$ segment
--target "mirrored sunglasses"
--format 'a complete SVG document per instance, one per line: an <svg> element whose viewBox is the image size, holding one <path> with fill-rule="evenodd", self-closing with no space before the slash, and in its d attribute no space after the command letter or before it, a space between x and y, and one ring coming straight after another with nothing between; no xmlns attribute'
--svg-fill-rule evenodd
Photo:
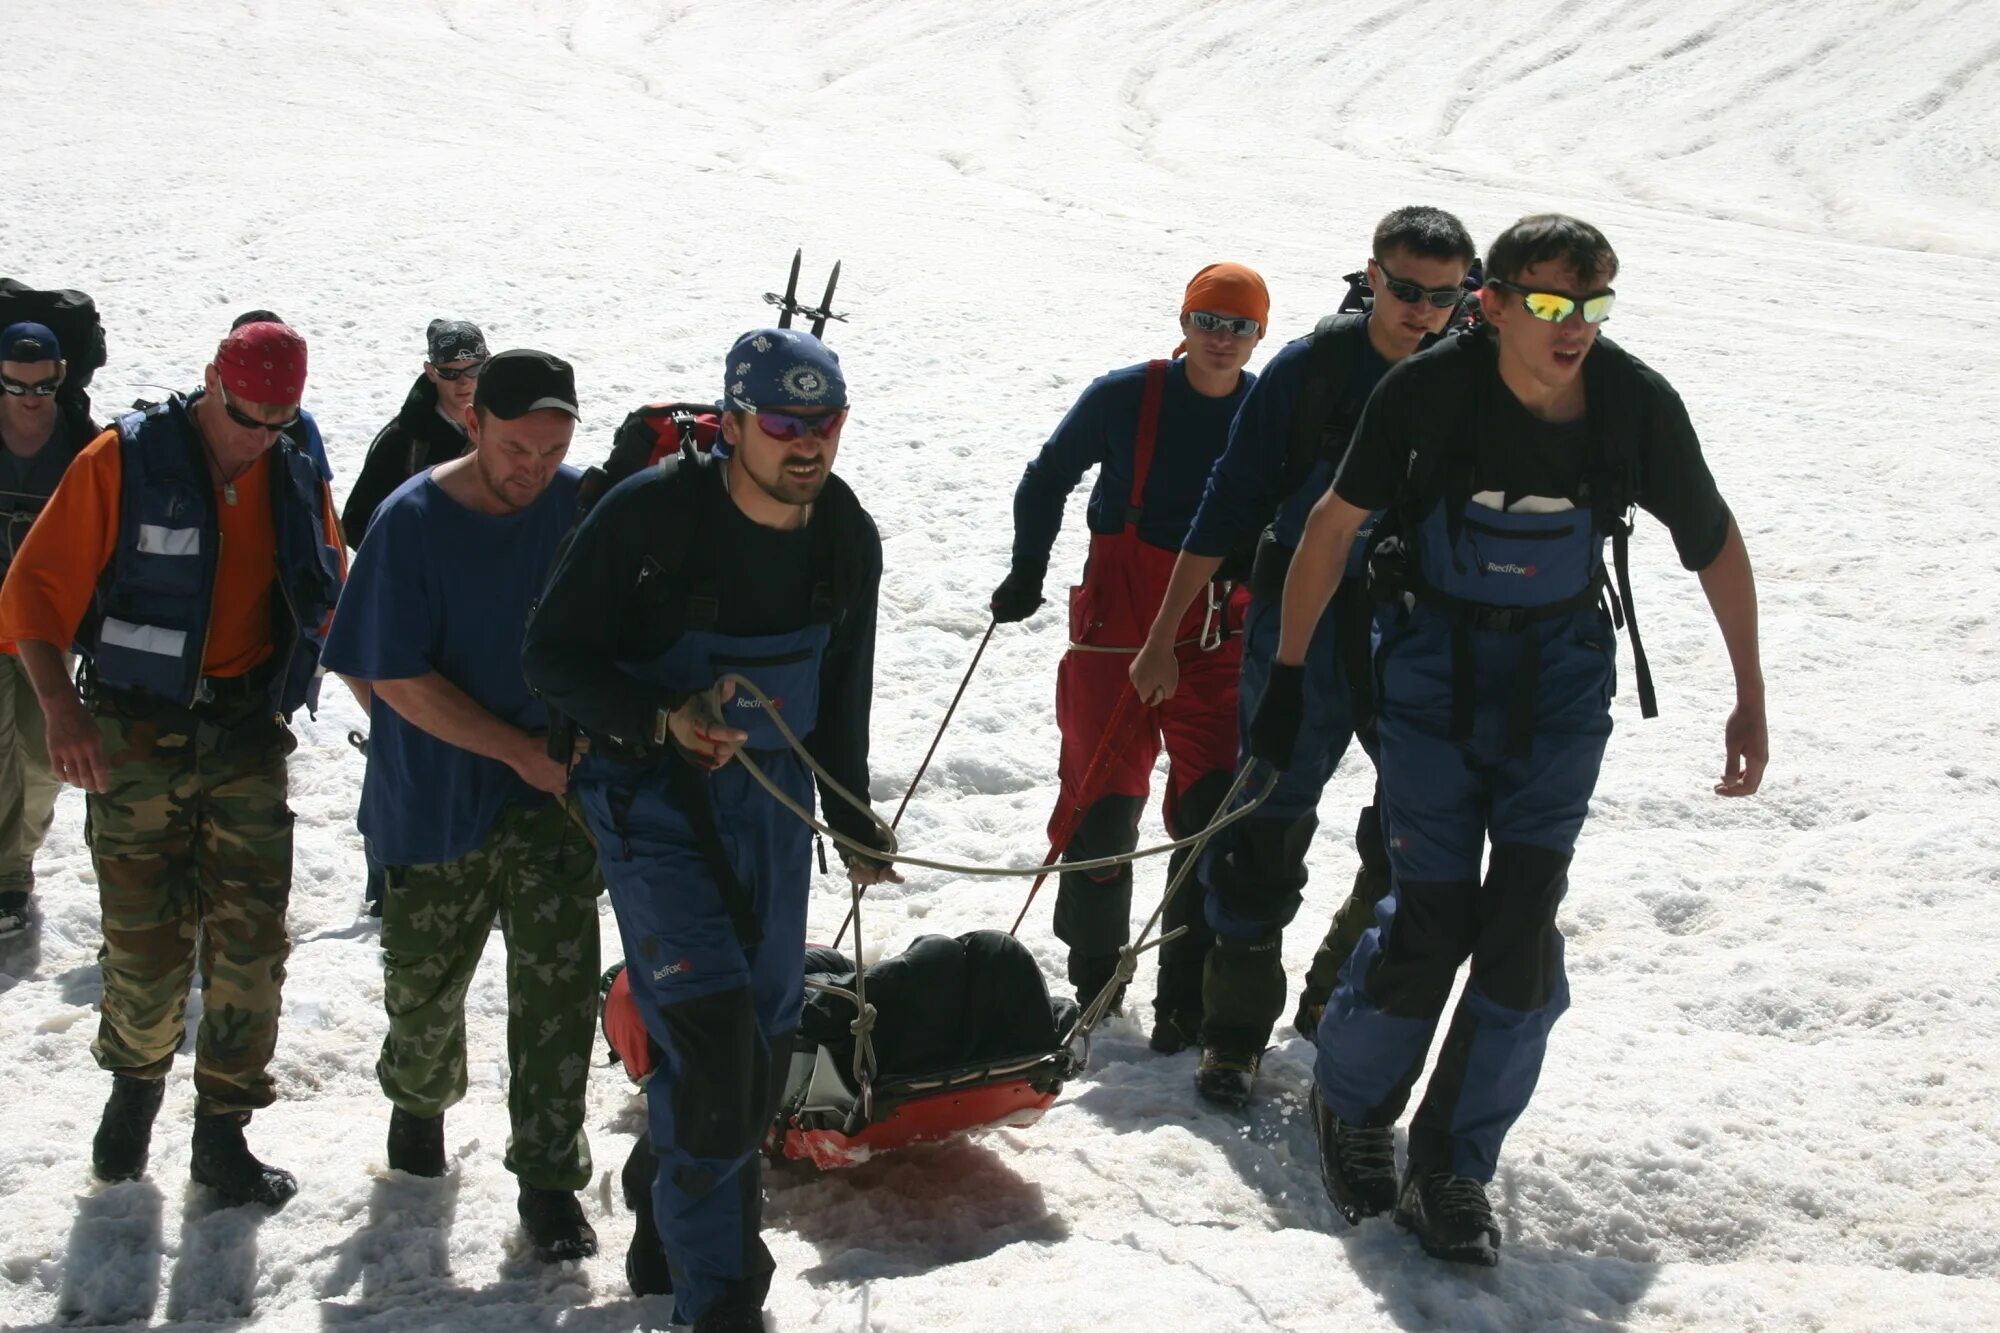
<svg viewBox="0 0 2000 1333"><path fill-rule="evenodd" d="M53 397L57 392L65 376L61 373L44 380L33 382L21 381L0 372L0 390L11 396Z"/></svg>
<svg viewBox="0 0 2000 1333"><path fill-rule="evenodd" d="M1204 332L1225 332L1234 337L1242 338L1255 336L1260 328L1258 321L1247 318L1226 316L1206 311L1192 311L1188 317L1196 328Z"/></svg>
<svg viewBox="0 0 2000 1333"><path fill-rule="evenodd" d="M794 442L810 434L821 439L830 439L838 433L847 416L847 410L843 408L827 415L808 417L773 411L761 411L754 414L759 430L778 442Z"/></svg>
<svg viewBox="0 0 2000 1333"><path fill-rule="evenodd" d="M1609 289L1581 299L1555 293L1534 291L1504 280L1489 279L1487 285L1513 292L1521 296L1528 312L1539 320L1560 324L1581 307L1583 321L1594 325L1603 322L1610 316L1615 300L1615 292Z"/></svg>

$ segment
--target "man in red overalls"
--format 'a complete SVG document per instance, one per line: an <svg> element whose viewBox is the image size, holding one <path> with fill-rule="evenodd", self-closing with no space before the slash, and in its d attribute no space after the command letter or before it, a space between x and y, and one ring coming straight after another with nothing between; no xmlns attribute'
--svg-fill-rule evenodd
<svg viewBox="0 0 2000 1333"><path fill-rule="evenodd" d="M1082 583L1070 591L1070 648L1058 670L1057 695L1062 793L1049 831L1069 862L1132 851L1155 762L1164 741L1170 764L1163 819L1175 838L1196 833L1212 819L1233 775L1238 746L1237 685L1244 590L1220 578L1190 607L1177 636L1182 688L1158 707L1146 708L1133 692L1128 675L1238 407L1255 378L1243 369L1268 326L1269 296L1261 276L1240 264L1204 267L1188 285L1179 317L1185 355L1115 370L1091 383L1025 471L1014 500L1015 532L1011 571L992 596L993 617L1002 624L1024 619L1042 605L1042 586L1067 497L1090 466L1100 467L1087 511L1092 543ZM1086 1005L1110 981L1130 932L1133 871L1128 864L1111 871L1062 873L1055 912L1055 934L1069 946L1068 975ZM1163 1054L1177 1052L1196 1040L1202 1012L1202 965L1210 938L1198 892L1180 892L1169 906L1161 931L1187 925L1189 933L1162 948L1151 1045Z"/></svg>

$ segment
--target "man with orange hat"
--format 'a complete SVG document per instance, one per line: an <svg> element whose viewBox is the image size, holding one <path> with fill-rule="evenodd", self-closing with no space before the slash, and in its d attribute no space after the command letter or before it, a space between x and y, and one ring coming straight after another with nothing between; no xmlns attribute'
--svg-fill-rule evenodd
<svg viewBox="0 0 2000 1333"><path fill-rule="evenodd" d="M125 416L79 454L15 557L0 593L0 635L14 639L46 718L47 749L55 776L86 791L89 839L101 894L103 1000L94 1056L114 1081L92 1148L95 1174L110 1182L142 1175L166 1077L182 1039L188 986L198 967L205 997L196 1043L191 1176L230 1202L280 1206L297 1190L293 1176L252 1156L242 1134L251 1112L276 1098L270 1074L289 939L285 919L292 873L292 825L285 760L296 744L285 720L315 697L319 652L345 569L331 497L317 468L286 432L298 418L308 362L305 341L285 324L255 321L230 331L204 373L204 389ZM71 644L84 661L81 694L63 667Z"/></svg>
<svg viewBox="0 0 2000 1333"><path fill-rule="evenodd" d="M1061 796L1049 831L1069 862L1131 852L1161 745L1170 759L1163 818L1170 833L1181 838L1207 826L1229 785L1238 754L1237 685L1243 592L1225 578L1213 578L1180 619L1171 645L1187 687L1155 708L1134 697L1127 671L1151 624L1212 467L1223 450L1236 412L1256 379L1244 368L1267 328L1270 296L1260 275L1243 265L1220 262L1201 269L1188 284L1180 312L1181 345L1174 359L1142 363L1103 375L1086 389L1023 475L1015 496L1012 567L990 601L996 622L1022 621L1042 605L1042 585L1067 496L1091 466L1100 468L1086 514L1092 541L1082 584L1069 592L1070 649L1057 669ZM1069 946L1068 974L1085 1005L1110 983L1129 934L1133 873L1129 863L1113 870L1062 873L1055 912L1055 934ZM1201 1010L1202 967L1209 938L1196 892L1170 901L1162 933L1185 925L1189 932L1162 948L1151 1045L1165 1054L1195 1041Z"/></svg>

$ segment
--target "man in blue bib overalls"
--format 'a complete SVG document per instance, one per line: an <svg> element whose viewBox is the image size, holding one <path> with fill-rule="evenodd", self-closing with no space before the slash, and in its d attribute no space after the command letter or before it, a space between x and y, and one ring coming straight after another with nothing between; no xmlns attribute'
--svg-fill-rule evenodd
<svg viewBox="0 0 2000 1333"><path fill-rule="evenodd" d="M575 789L598 846L639 1010L660 1057L647 1089L651 1141L659 1160L649 1210L671 1274L676 1319L706 1333L758 1328L774 1262L760 1238L759 1148L781 1095L801 1006L811 835L735 758L747 754L798 804L811 808L814 779L752 695L716 685L732 673L754 681L813 755L840 784L864 799L881 542L872 520L832 468L848 407L839 360L815 336L771 328L743 335L728 356L722 437L713 457L687 452L615 486L581 524L529 626L523 661L530 684L588 735L592 748L576 770ZM837 831L875 846L869 817L828 793L824 817ZM641 1295L663 1290L643 1256L652 1237L639 1235L627 1264ZM855 882L895 878L885 863L842 852Z"/></svg>
<svg viewBox="0 0 2000 1333"><path fill-rule="evenodd" d="M1597 333L1610 312L1618 258L1595 227L1557 214L1517 221L1489 249L1483 298L1489 326L1448 340L1389 371L1368 404L1339 473L1309 519L1286 583L1277 661L1249 737L1252 753L1284 768L1298 732L1303 659L1359 529L1372 511L1388 511L1370 557L1370 587L1383 602L1375 620L1379 771L1393 888L1349 959L1319 1027L1314 1108L1326 1189L1350 1221L1390 1210L1437 1257L1491 1265L1500 1235L1485 1195L1504 1137L1534 1093L1550 1029L1569 1002L1556 914L1611 730L1615 620L1631 625L1641 712L1654 711L1624 568L1628 510L1636 503L1667 525L1684 566L1697 572L1726 645L1737 686L1718 795L1755 793L1768 756L1754 581L1741 533L1716 488L1681 400L1664 378ZM1408 1168L1398 1189L1392 1132L1421 1069L1460 965L1470 958L1470 977L1409 1132ZM1602 551L1613 540L1616 593Z"/></svg>

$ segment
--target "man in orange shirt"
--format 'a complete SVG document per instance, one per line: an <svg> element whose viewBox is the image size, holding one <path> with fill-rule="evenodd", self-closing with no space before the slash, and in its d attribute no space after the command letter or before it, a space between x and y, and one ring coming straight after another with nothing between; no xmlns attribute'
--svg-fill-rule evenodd
<svg viewBox="0 0 2000 1333"><path fill-rule="evenodd" d="M105 1181L142 1175L166 1076L181 1040L188 986L198 964L205 994L195 1060L196 1110L190 1174L232 1202L280 1206L297 1191L293 1176L252 1156L242 1134L251 1112L276 1098L270 1074L289 939L285 922L293 862L285 758L297 744L284 721L315 697L319 651L345 569L330 493L312 462L283 432L298 417L306 370L305 340L284 324L258 321L231 331L205 371L203 390L127 416L82 450L17 554L0 591L0 636L14 639L43 710L53 773L86 790L88 836L101 890L103 1000L94 1056L115 1079L93 1146L93 1169ZM84 661L81 694L63 668L71 645Z"/></svg>

